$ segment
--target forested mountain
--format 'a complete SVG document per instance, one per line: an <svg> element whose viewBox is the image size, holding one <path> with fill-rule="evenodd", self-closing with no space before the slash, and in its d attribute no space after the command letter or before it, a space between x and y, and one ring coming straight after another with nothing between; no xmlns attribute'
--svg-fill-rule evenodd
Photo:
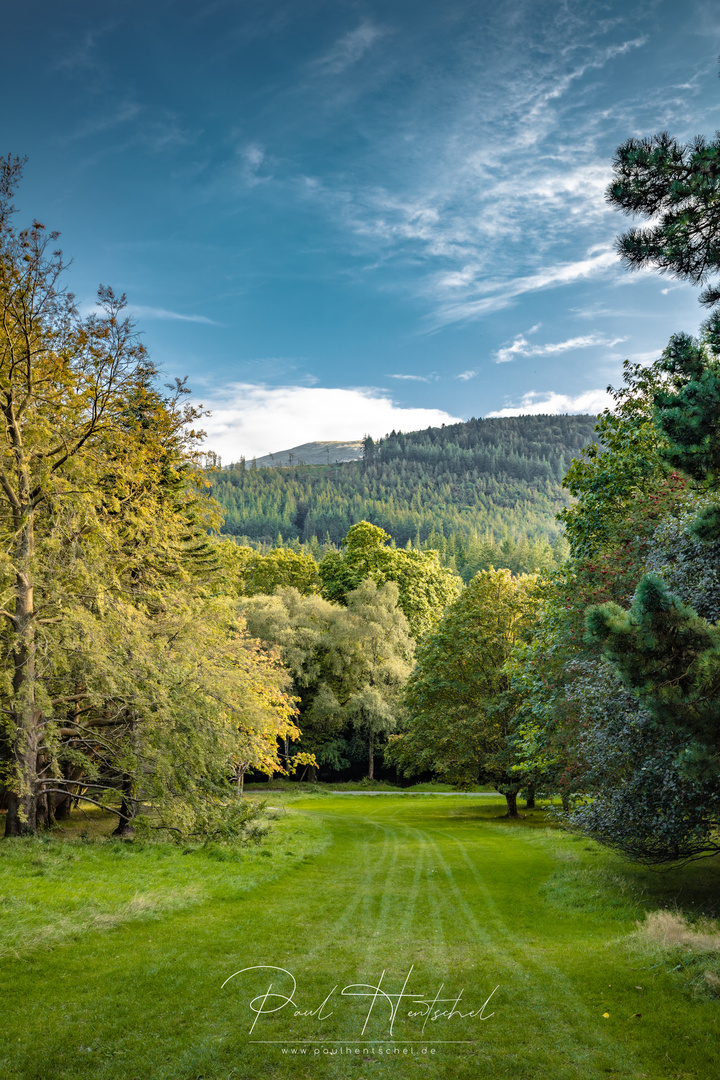
<svg viewBox="0 0 720 1080"><path fill-rule="evenodd" d="M525 541L553 541L561 530L554 516L569 500L560 483L572 458L593 438L594 416L544 415L471 421L409 433L392 433L376 444L366 439L364 460L333 465L257 469L242 463L209 473L212 492L225 511L224 532L254 543L298 542L315 546L327 542L338 545L353 524L366 519L389 531L398 546L438 546L445 555L474 542L500 543L510 537Z"/></svg>
<svg viewBox="0 0 720 1080"><path fill-rule="evenodd" d="M253 459L255 465L261 467L276 467L298 465L326 465L349 461L357 461L363 457L363 440L335 441L326 440L306 443L281 451Z"/></svg>

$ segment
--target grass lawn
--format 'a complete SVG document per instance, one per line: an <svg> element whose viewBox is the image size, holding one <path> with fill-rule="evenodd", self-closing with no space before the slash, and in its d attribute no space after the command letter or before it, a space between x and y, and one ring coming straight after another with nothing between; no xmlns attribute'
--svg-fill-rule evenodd
<svg viewBox="0 0 720 1080"><path fill-rule="evenodd" d="M96 834L113 826L95 814L76 822L67 839L6 841L0 844L0 962L4 971L0 1077L16 1080L254 1080L258 1077L337 1077L374 1076L533 1080L597 1080L608 1077L709 1080L720 1075L720 975L711 925L697 939L673 912L715 917L720 899L720 866L715 859L660 873L634 866L589 842L546 827L542 810L515 822L504 819L501 798L272 794L271 836L260 848L185 850L162 844L140 846L102 840ZM666 941L637 932L637 920L666 908Z"/></svg>

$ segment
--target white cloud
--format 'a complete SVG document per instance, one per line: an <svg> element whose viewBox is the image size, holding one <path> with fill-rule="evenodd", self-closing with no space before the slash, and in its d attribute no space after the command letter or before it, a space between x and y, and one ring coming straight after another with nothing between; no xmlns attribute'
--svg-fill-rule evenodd
<svg viewBox="0 0 720 1080"><path fill-rule="evenodd" d="M418 271L406 280L427 305L427 324L432 330L457 322L472 321L517 302L525 293L566 285L603 274L620 265L610 246L617 229L616 215L603 196L612 173L606 147L606 127L619 107L614 104L604 111L582 108L596 90L585 78L646 44L646 37L638 36L608 44L599 42L611 27L597 25L591 34L582 18L572 28L562 7L543 24L544 57L530 65L517 61L536 40L522 41L519 23L511 19L513 32L496 36L494 50L478 62L476 49L460 50L450 84L431 80L427 95L419 95L417 110L404 112L401 138L393 128L392 141L380 138L377 153L391 156L394 168L388 177L384 157L364 172L374 180L349 183L346 173L303 180L303 194L355 236L362 251L373 254L365 269L373 271L396 261ZM340 40L351 55L364 39L347 36ZM322 63L340 64L339 42ZM589 244L585 258L569 263L567 252L581 250ZM572 134L568 137L567 107L573 110Z"/></svg>
<svg viewBox="0 0 720 1080"><path fill-rule="evenodd" d="M643 364L651 363L658 359L663 351L664 346L659 346L658 349L634 352L628 355L626 358L632 362Z"/></svg>
<svg viewBox="0 0 720 1080"><path fill-rule="evenodd" d="M595 415L607 408L613 408L614 402L606 390L594 389L574 396L558 393L554 391L544 392L531 391L523 395L518 405L511 405L499 410L487 413L487 417L506 417L533 414L549 414L584 413Z"/></svg>
<svg viewBox="0 0 720 1080"><path fill-rule="evenodd" d="M555 286L567 285L605 274L620 261L613 250L603 250L597 254L588 253L586 258L567 263L560 263L542 268L537 273L508 280L489 280L477 282L474 292L488 294L477 299L468 298L460 302L451 301L440 305L430 322L433 329L452 323L470 320L486 313L507 307L514 299L522 295Z"/></svg>
<svg viewBox="0 0 720 1080"><path fill-rule="evenodd" d="M513 341L510 345L500 348L495 355L496 364L510 361L519 356L541 356L554 355L569 351L596 346L613 346L627 339L624 338L609 338L595 334L580 336L560 342L541 345L531 345L521 333Z"/></svg>
<svg viewBox="0 0 720 1080"><path fill-rule="evenodd" d="M241 162L241 177L250 188L262 183L266 183L272 178L267 172L269 162L264 148L255 142L238 148L237 154ZM265 173L261 174L262 168L266 169Z"/></svg>
<svg viewBox="0 0 720 1080"><path fill-rule="evenodd" d="M462 381L467 381L477 375L477 370L469 369L457 375L456 378Z"/></svg>
<svg viewBox="0 0 720 1080"><path fill-rule="evenodd" d="M496 363L510 362L518 356L527 355L527 350L533 347L528 344L525 337L521 334L516 336L509 346L505 346L500 348L495 355L495 359Z"/></svg>
<svg viewBox="0 0 720 1080"><path fill-rule="evenodd" d="M485 222L486 229L492 223L491 231L500 233L514 231L513 220L529 211L537 218L541 215L558 218L562 214L566 225L595 223L605 217L611 218L613 212L604 201L605 191L612 177L612 168L605 160L591 160L571 169L562 160L545 162L528 175L509 172L492 185L492 196L501 211L500 221Z"/></svg>
<svg viewBox="0 0 720 1080"><path fill-rule="evenodd" d="M255 384L235 383L202 399L212 414L203 425L208 433L205 447L220 454L227 464L244 456L248 458L278 452L309 441L360 439L369 433L376 439L393 429L408 431L460 421L440 409L406 408L396 403L385 392L372 388L333 388L290 386L273 387Z"/></svg>
<svg viewBox="0 0 720 1080"><path fill-rule="evenodd" d="M413 381L428 383L428 382L433 381L432 377L407 374L391 374L387 377L398 380Z"/></svg>
<svg viewBox="0 0 720 1080"><path fill-rule="evenodd" d="M387 33L384 29L364 22L357 28L342 36L332 47L326 55L313 62L312 67L321 74L339 74L356 62L364 55L377 39Z"/></svg>
<svg viewBox="0 0 720 1080"><path fill-rule="evenodd" d="M221 325L206 316L198 315L188 315L156 307L140 305L129 305L129 309L132 314L144 318L163 320L171 320L212 325Z"/></svg>

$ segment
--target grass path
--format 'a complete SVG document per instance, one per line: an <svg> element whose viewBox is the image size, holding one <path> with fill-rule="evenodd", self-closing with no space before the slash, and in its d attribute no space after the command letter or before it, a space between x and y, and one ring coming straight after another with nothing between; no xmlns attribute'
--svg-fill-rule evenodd
<svg viewBox="0 0 720 1080"><path fill-rule="evenodd" d="M694 908L706 906L720 882L717 866L707 863L662 877L630 866L584 841L533 826L543 815L518 823L500 820L501 805L493 800L327 796L289 801L299 838L273 850L272 860L253 853L254 878L216 863L222 882L185 909L159 908L154 917L87 927L74 941L3 960L1 1076L21 1080L252 1080L258 1077L337 1077L374 1076L533 1080L599 1080L606 1077L703 1080L720 1075L718 1000L688 995L676 974L627 943L643 908L656 909L671 898ZM301 853L302 818L330 841ZM391 1010L405 983L405 993L422 996L400 1000L390 1034Z"/></svg>

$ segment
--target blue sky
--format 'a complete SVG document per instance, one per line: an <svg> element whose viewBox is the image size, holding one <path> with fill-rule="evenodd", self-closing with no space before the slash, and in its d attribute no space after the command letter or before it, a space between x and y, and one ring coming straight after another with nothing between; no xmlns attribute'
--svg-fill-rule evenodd
<svg viewBox="0 0 720 1080"><path fill-rule="evenodd" d="M624 138L666 130L683 139L720 128L720 4L687 0L584 2L425 0L372 2L304 0L118 0L113 4L27 0L3 13L2 150L30 158L19 197L20 221L35 216L62 232L64 249L74 260L67 280L83 305L91 305L99 281L125 292L153 357L168 377L187 375L198 400L211 407L208 444L229 460L278 450L312 439L353 438L461 418L518 412L599 411L626 358L651 361L675 331L695 331L703 315L694 289L653 273L631 274L618 265L611 242L627 221L603 202L613 151Z"/></svg>

